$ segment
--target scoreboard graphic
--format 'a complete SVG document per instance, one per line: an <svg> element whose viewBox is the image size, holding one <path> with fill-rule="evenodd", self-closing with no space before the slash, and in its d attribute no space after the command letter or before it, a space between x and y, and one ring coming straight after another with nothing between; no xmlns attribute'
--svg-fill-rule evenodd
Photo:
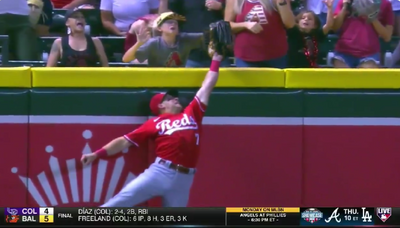
<svg viewBox="0 0 400 228"><path fill-rule="evenodd" d="M370 226L374 225L381 226L400 226L400 208L382 207L375 208L365 207L310 208L280 207L252 207L218 208L75 208L29 207L22 208L10 207L5 208L0 208L0 215L4 225L21 224L48 224L69 226L76 225L113 225L140 226L147 225L158 226L179 225L202 226L227 226L231 225L250 226L255 225L270 226L281 226Z"/></svg>
<svg viewBox="0 0 400 228"><path fill-rule="evenodd" d="M54 219L53 217L54 215L54 208L48 207L33 208L29 207L23 208L14 208L8 207L3 209L4 211L4 222L8 224L13 223L25 223L23 224L30 223L53 223Z"/></svg>

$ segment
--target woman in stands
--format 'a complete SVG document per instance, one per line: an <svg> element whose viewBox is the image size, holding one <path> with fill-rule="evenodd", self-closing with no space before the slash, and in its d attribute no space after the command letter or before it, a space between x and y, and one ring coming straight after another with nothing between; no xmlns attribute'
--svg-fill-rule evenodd
<svg viewBox="0 0 400 228"><path fill-rule="evenodd" d="M314 68L318 67L317 62L319 56L318 55L319 44L324 40L331 29L333 24L333 13L332 8L333 0L325 0L324 2L328 9L326 21L326 23L322 27L319 17L313 11L307 10L301 12L297 15L296 20L297 24L291 28L287 31L289 47L288 57L288 68Z"/></svg>
<svg viewBox="0 0 400 228"><path fill-rule="evenodd" d="M380 37L386 42L390 42L392 36L394 20L391 3L387 0L352 0L339 0L338 4L335 11L333 31L339 31L339 38L336 44L333 62L334 67L339 68L378 68L380 63Z"/></svg>
<svg viewBox="0 0 400 228"><path fill-rule="evenodd" d="M285 68L287 64L286 54L288 50L288 44L286 41L286 28L292 28L296 22L290 6L290 0L226 0L225 20L231 22L232 31L236 34L234 46L234 55L236 58L236 67L266 67Z"/></svg>
<svg viewBox="0 0 400 228"><path fill-rule="evenodd" d="M81 11L79 10L69 10L65 15L66 21L66 25L70 31L68 35L64 37L56 39L53 44L50 53L47 64L47 67L63 66L64 67L96 67L98 62L104 67L108 67L108 60L105 53L104 48L101 42L98 38L93 38L85 34L85 29L86 21ZM61 64L57 65L60 59Z"/></svg>
<svg viewBox="0 0 400 228"><path fill-rule="evenodd" d="M135 1L127 0L101 0L100 11L101 9L101 18L103 26L110 34L120 36L125 36L129 30L130 26L133 22L146 15L151 14L155 14L158 12L159 4L159 0L139 0L141 1L133 0Z"/></svg>

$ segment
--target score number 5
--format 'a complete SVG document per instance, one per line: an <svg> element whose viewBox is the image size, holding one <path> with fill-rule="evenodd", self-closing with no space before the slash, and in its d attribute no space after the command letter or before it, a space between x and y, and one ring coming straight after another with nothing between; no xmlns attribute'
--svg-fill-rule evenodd
<svg viewBox="0 0 400 228"><path fill-rule="evenodd" d="M196 141L196 145L199 145L200 137L199 133L195 133Z"/></svg>

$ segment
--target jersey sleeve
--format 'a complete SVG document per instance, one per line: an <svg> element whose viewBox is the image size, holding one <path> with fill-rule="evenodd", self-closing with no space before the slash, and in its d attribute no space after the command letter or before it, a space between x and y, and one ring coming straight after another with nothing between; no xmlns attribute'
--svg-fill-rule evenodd
<svg viewBox="0 0 400 228"><path fill-rule="evenodd" d="M147 140L153 137L155 133L155 128L156 127L152 126L152 122L148 121L146 122L138 128L131 132L125 135L124 134L124 138L130 142L138 147L143 144L147 142Z"/></svg>
<svg viewBox="0 0 400 228"><path fill-rule="evenodd" d="M195 120L199 123L201 123L204 116L205 112L207 108L207 105L203 104L197 96L195 96L195 97L186 108L185 111L185 113L190 113L194 116Z"/></svg>

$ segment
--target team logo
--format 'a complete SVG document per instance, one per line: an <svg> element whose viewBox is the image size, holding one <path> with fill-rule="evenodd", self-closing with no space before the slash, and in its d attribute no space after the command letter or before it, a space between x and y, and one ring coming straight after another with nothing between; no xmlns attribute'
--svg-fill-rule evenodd
<svg viewBox="0 0 400 228"><path fill-rule="evenodd" d="M388 207L379 207L376 209L376 213L379 219L383 222L385 222L391 217L392 213L392 208Z"/></svg>
<svg viewBox="0 0 400 228"><path fill-rule="evenodd" d="M47 145L44 150L50 155L47 163L50 167L45 169L40 173L35 176L26 177L18 173L18 167L13 167L11 170L27 189L33 199L36 201L37 205L42 207L49 206L69 205L78 203L80 206L82 203L94 203L98 204L107 201L117 193L117 186L119 182L123 181L125 187L131 181L136 178L136 175L130 171L124 172L124 168L126 163L124 156L120 156L114 161L109 161L100 159L96 170L93 164L87 166L80 170L78 168L79 158L73 158L63 161L55 157L55 148L51 145ZM89 130L85 130L82 135L84 139L88 140L92 138L92 132ZM82 151L82 154L91 154L92 150L87 142ZM111 178L108 182L106 172L111 173ZM126 154L128 150L122 150L122 154ZM43 189L43 194L38 190ZM53 177L51 180L49 177Z"/></svg>
<svg viewBox="0 0 400 228"><path fill-rule="evenodd" d="M17 223L19 219L18 210L16 209L7 208L7 212L8 214L5 219L5 222L8 223Z"/></svg>
<svg viewBox="0 0 400 228"><path fill-rule="evenodd" d="M257 22L260 24L268 24L267 17L264 11L264 9L262 5L255 5L249 12L246 16L245 19L246 22Z"/></svg>
<svg viewBox="0 0 400 228"><path fill-rule="evenodd" d="M302 220L303 219L308 222L313 223L317 222L318 221L323 218L323 213L321 212L317 209L313 208L310 208L301 213Z"/></svg>

